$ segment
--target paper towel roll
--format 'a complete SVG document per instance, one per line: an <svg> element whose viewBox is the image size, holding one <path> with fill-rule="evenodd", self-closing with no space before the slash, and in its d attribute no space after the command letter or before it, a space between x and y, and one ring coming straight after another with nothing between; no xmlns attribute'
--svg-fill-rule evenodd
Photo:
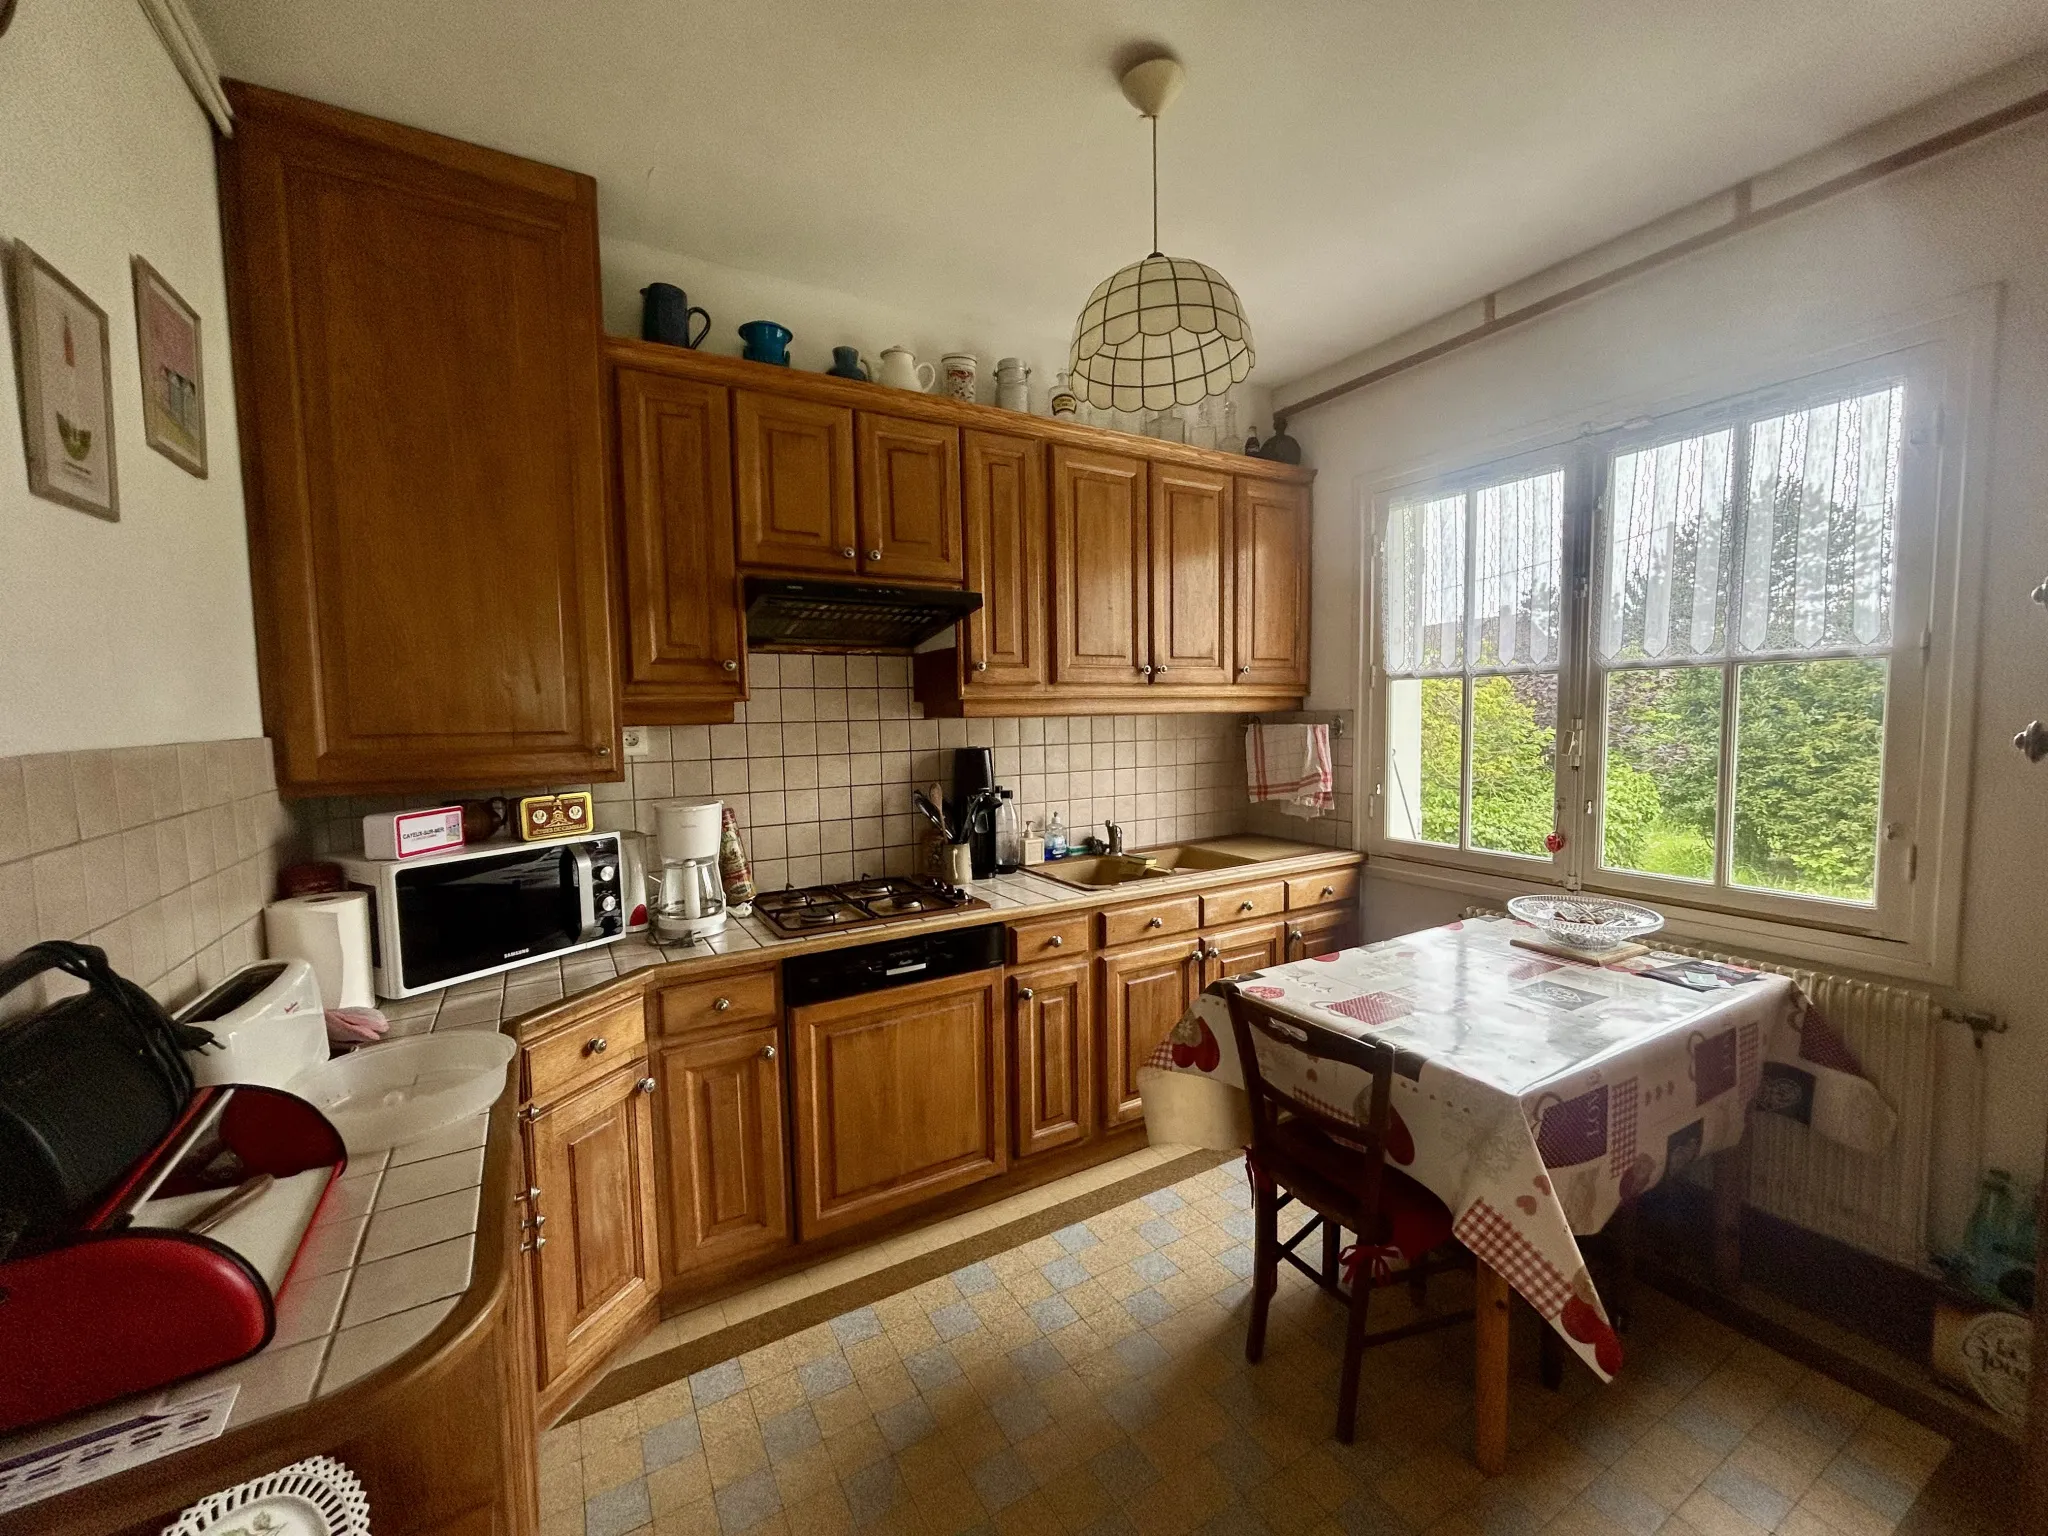
<svg viewBox="0 0 2048 1536"><path fill-rule="evenodd" d="M318 980L324 1008L371 1007L376 1001L371 957L369 896L358 891L317 893L289 898L265 907L266 947L271 958L302 958L311 965Z"/></svg>

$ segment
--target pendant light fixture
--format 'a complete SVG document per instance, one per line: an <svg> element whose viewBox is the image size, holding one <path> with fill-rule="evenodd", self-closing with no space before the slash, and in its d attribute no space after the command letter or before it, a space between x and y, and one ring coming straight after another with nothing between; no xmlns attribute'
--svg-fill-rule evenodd
<svg viewBox="0 0 2048 1536"><path fill-rule="evenodd" d="M1156 57L1135 65L1121 77L1122 93L1152 125L1153 251L1143 260L1123 267L1093 290L1077 321L1069 364L1072 387L1097 409L1162 411L1224 393L1247 377L1255 362L1253 341L1236 292L1218 272L1197 260L1163 255L1158 245L1158 119L1179 93L1186 79L1182 65L1169 57Z"/></svg>

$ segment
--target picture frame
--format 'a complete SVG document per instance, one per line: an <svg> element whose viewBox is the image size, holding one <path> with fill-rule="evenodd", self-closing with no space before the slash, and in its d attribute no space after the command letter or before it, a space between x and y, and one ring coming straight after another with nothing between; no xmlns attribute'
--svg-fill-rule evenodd
<svg viewBox="0 0 2048 1536"><path fill-rule="evenodd" d="M142 390L145 443L199 479L207 478L207 433L200 316L144 257L131 257L138 353Z"/></svg>
<svg viewBox="0 0 2048 1536"><path fill-rule="evenodd" d="M6 265L26 464L30 493L110 521L119 521L108 319L103 309L22 241L15 241Z"/></svg>

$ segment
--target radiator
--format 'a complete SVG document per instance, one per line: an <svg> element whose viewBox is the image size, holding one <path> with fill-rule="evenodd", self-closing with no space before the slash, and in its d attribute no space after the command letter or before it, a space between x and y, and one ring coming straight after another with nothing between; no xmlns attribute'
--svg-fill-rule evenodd
<svg viewBox="0 0 2048 1536"><path fill-rule="evenodd" d="M1895 1138L1883 1153L1873 1156L1853 1152L1784 1117L1766 1113L1753 1117L1749 1204L1766 1213L1913 1269L1924 1270L1928 1263L1927 1229L1937 1071L1937 1030L1943 1008L1924 990L1754 959L1728 952L1659 941L1656 948L1789 976L1847 1042L1865 1073L1899 1115ZM1465 916L1499 915L1499 908L1473 907ZM1707 1169L1694 1170L1704 1182Z"/></svg>

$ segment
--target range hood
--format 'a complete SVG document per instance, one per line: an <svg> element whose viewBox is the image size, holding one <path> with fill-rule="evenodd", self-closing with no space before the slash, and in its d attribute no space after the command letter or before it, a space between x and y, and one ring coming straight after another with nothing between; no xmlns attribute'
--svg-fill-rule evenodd
<svg viewBox="0 0 2048 1536"><path fill-rule="evenodd" d="M767 650L878 652L909 652L924 641L947 630L982 606L981 594L966 591L821 580L784 580L749 576L744 582L748 647Z"/></svg>

